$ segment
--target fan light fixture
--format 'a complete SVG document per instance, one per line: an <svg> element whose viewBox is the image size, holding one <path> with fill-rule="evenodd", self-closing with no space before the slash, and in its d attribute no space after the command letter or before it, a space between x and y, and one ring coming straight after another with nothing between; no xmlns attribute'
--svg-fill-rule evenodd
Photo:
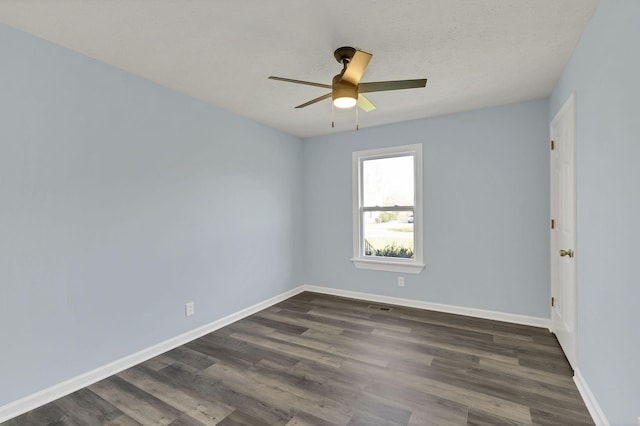
<svg viewBox="0 0 640 426"><path fill-rule="evenodd" d="M332 86L332 98L334 106L338 108L352 108L357 104L358 94L358 85L342 80L343 72L333 77Z"/></svg>
<svg viewBox="0 0 640 426"><path fill-rule="evenodd" d="M356 105L357 101L355 98L351 97L341 97L333 100L333 103L335 107L340 108L344 108L344 109L353 107Z"/></svg>

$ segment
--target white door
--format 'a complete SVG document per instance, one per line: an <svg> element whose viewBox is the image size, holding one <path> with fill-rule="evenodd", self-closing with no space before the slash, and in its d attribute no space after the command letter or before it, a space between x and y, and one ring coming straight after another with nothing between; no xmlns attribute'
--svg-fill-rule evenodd
<svg viewBox="0 0 640 426"><path fill-rule="evenodd" d="M552 329L573 369L577 369L577 307L576 252L576 169L575 165L576 145L576 101L573 93L550 124L551 142L551 274L552 314Z"/></svg>

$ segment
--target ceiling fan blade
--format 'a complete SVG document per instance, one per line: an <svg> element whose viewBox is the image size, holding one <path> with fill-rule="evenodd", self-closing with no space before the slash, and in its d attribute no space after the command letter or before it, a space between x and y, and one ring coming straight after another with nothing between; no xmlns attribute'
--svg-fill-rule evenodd
<svg viewBox="0 0 640 426"><path fill-rule="evenodd" d="M330 89L333 87L330 85L324 84L305 81L292 79L273 76L269 76L268 79L293 83L307 85L324 88Z"/></svg>
<svg viewBox="0 0 640 426"><path fill-rule="evenodd" d="M370 102L368 98L367 98L362 94L358 94L358 98L357 101L356 106L366 112L369 112L375 109L377 107Z"/></svg>
<svg viewBox="0 0 640 426"><path fill-rule="evenodd" d="M352 58L349 63L343 75L341 80L348 82L354 85L358 84L368 65L368 64L372 57L372 55L368 53L361 51L357 50Z"/></svg>
<svg viewBox="0 0 640 426"><path fill-rule="evenodd" d="M372 82L360 83L358 87L358 91L362 93L396 90L416 88L421 88L426 86L427 79L415 79L413 80L404 80L390 81Z"/></svg>
<svg viewBox="0 0 640 426"><path fill-rule="evenodd" d="M333 94L329 93L319 97L302 104L295 107L296 109L299 108L303 108L310 105L331 97L331 95Z"/></svg>

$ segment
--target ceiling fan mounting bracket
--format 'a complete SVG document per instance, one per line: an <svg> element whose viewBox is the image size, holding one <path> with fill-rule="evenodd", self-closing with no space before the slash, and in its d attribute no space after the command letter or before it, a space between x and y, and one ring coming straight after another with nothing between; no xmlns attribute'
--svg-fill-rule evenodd
<svg viewBox="0 0 640 426"><path fill-rule="evenodd" d="M343 64L344 64L345 59L349 63L355 54L356 50L356 49L352 47L340 47L334 51L334 56L338 63Z"/></svg>

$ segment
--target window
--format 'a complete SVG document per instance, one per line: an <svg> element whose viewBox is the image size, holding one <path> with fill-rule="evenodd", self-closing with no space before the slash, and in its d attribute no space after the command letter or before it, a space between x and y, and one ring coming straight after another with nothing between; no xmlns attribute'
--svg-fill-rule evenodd
<svg viewBox="0 0 640 426"><path fill-rule="evenodd" d="M409 273L420 273L424 267L422 255L422 171L421 144L353 152L353 219L354 255L352 260L357 268Z"/></svg>

